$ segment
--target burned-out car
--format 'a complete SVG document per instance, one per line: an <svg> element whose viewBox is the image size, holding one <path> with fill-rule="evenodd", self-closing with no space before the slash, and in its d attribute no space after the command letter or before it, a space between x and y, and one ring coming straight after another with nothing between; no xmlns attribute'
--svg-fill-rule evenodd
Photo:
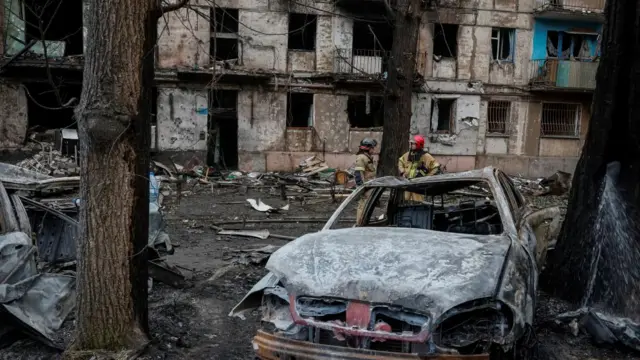
<svg viewBox="0 0 640 360"><path fill-rule="evenodd" d="M508 176L493 167L465 172L408 180L389 176L372 180L357 190L342 203L321 231L302 236L274 252L265 267L271 272L258 282L229 315L242 317L244 312L258 308L262 309L262 327L254 338L253 345L258 357L264 359L507 359L526 357L530 346L539 270L544 262L547 239L558 229L554 211L533 211Z"/></svg>

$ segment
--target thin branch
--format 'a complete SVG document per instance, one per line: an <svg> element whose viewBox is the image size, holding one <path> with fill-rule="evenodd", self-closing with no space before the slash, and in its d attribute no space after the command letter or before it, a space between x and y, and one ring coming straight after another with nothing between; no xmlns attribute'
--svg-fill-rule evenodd
<svg viewBox="0 0 640 360"><path fill-rule="evenodd" d="M167 5L163 6L162 9L161 13L163 14L173 11L178 10L183 7L186 6L189 1L190 0L179 0L178 3Z"/></svg>

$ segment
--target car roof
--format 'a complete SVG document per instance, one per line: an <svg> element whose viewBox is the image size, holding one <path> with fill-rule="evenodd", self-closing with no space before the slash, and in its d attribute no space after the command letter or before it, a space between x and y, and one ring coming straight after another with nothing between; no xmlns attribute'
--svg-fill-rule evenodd
<svg viewBox="0 0 640 360"><path fill-rule="evenodd" d="M481 169L477 169L461 172L422 177L409 180L401 177L387 176L374 179L368 182L363 186L368 187L403 187L423 184L443 182L454 182L459 181L463 182L470 181L480 181L484 180L490 183L496 176L496 168L490 166Z"/></svg>

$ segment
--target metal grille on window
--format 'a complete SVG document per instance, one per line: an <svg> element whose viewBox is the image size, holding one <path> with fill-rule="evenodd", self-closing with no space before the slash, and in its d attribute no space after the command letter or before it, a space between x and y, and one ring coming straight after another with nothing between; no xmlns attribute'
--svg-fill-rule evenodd
<svg viewBox="0 0 640 360"><path fill-rule="evenodd" d="M508 126L510 117L511 103L508 101L488 101L487 126L487 133L504 134L508 134Z"/></svg>
<svg viewBox="0 0 640 360"><path fill-rule="evenodd" d="M580 104L552 103L543 103L542 107L541 124L541 136L560 136L577 137L579 133Z"/></svg>

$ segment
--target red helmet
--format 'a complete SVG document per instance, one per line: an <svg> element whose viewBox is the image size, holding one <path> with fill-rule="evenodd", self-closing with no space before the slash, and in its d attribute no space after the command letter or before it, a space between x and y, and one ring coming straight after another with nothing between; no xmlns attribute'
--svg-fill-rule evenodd
<svg viewBox="0 0 640 360"><path fill-rule="evenodd" d="M416 145L416 149L419 150L423 149L424 148L425 140L423 136L419 135L415 135L413 138L413 141Z"/></svg>

